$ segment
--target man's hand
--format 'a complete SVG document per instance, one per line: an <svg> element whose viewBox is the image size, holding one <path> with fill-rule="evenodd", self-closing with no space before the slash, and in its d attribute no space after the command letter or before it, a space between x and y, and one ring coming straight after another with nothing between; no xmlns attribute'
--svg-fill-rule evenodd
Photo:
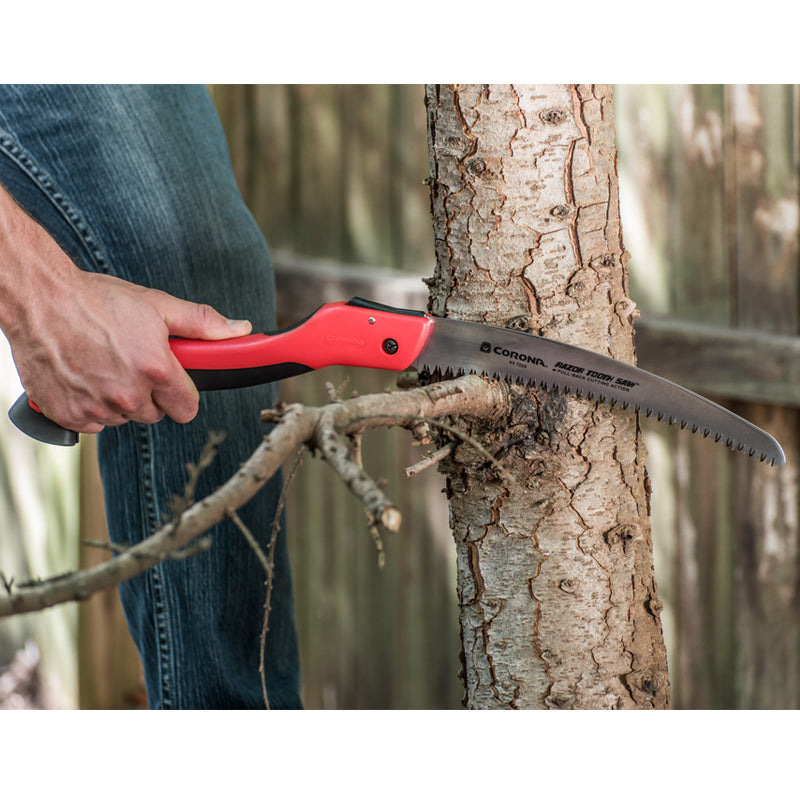
<svg viewBox="0 0 800 800"><path fill-rule="evenodd" d="M79 270L41 226L25 214L0 186L0 324L10 343L18 372L30 399L54 422L81 433L98 433L103 427L133 420L153 424L166 415L181 423L191 421L198 411L198 392L170 349L169 335L208 339L225 339L250 333L249 322L229 321L210 307L187 302L160 291L140 287L113 277Z"/></svg>

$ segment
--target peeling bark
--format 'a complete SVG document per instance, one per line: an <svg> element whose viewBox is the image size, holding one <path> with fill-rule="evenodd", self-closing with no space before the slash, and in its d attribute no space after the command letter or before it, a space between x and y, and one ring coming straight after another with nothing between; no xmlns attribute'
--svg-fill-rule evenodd
<svg viewBox="0 0 800 800"><path fill-rule="evenodd" d="M669 681L653 571L645 450L636 415L545 391L505 387L507 414L498 422L462 420L494 458L491 463L468 442L459 441L439 467L445 473L458 555L458 583L467 707L474 708L666 708L669 703ZM519 329L582 346L630 363L634 361L632 318L635 306L627 295L627 271L620 227L612 98L607 87L556 85L513 86L443 85L426 87L431 169L430 185L438 268L429 283L431 313Z"/></svg>

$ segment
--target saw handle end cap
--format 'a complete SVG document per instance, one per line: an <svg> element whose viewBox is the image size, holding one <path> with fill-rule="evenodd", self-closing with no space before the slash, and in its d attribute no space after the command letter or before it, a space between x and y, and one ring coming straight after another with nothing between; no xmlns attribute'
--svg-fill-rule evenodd
<svg viewBox="0 0 800 800"><path fill-rule="evenodd" d="M9 411L9 418L18 429L29 436L41 442L48 444L63 446L75 446L78 442L80 436L77 432L64 428L48 418L32 404L26 393L23 393L13 405Z"/></svg>

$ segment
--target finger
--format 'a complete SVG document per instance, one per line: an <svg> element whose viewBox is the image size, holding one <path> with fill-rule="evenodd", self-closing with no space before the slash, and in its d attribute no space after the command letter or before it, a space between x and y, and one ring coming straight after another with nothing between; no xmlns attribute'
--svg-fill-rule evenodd
<svg viewBox="0 0 800 800"><path fill-rule="evenodd" d="M75 428L68 428L71 430L75 430L75 432L83 434L97 434L101 432L106 426L102 424L98 423L91 423Z"/></svg>
<svg viewBox="0 0 800 800"><path fill-rule="evenodd" d="M180 423L186 423L195 418L199 408L199 393L191 379L174 356L170 355L173 367L170 380L153 386L152 397L154 405L173 420Z"/></svg>
<svg viewBox="0 0 800 800"><path fill-rule="evenodd" d="M123 424L129 421L133 421L148 424L154 424L160 421L164 417L165 413L155 402L151 395L145 402L135 408L125 407L112 407L115 413L113 416L99 420L108 426L113 426Z"/></svg>
<svg viewBox="0 0 800 800"><path fill-rule="evenodd" d="M252 329L250 322L245 320L229 320L209 305L191 303L157 291L154 300L154 304L162 316L170 334L182 337L215 340L231 338L248 334Z"/></svg>
<svg viewBox="0 0 800 800"><path fill-rule="evenodd" d="M134 410L128 407L122 408L111 403L101 412L94 412L94 416L87 422L82 422L72 428L80 433L97 433L105 427L116 427L132 421L148 424L154 424L160 421L166 413L151 399Z"/></svg>
<svg viewBox="0 0 800 800"><path fill-rule="evenodd" d="M156 403L151 396L150 402L138 409L131 415L126 415L126 420L139 422L150 425L158 422L165 416L165 412Z"/></svg>

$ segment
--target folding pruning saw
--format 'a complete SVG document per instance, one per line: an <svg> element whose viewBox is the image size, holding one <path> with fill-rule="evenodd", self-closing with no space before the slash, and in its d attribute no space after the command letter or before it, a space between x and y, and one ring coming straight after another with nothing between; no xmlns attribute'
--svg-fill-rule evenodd
<svg viewBox="0 0 800 800"><path fill-rule="evenodd" d="M777 441L761 429L720 406L680 386L638 368L576 346L494 326L430 316L424 312L395 308L353 297L350 301L325 304L299 324L274 333L257 333L229 340L213 341L174 338L169 341L174 354L200 390L231 389L272 382L332 365L363 367L401 371L412 367L454 374L470 373L571 393L655 417L723 443L733 449L778 465L785 464L784 454ZM79 436L46 418L24 393L8 413L15 425L30 436L51 444L75 444Z"/></svg>

